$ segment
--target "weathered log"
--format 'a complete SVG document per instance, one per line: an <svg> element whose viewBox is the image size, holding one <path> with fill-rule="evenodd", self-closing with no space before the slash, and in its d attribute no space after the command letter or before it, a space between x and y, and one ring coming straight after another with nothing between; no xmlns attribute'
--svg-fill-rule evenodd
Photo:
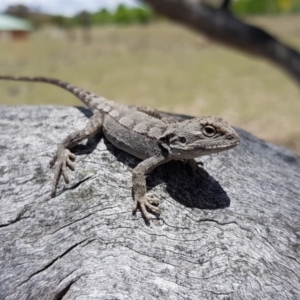
<svg viewBox="0 0 300 300"><path fill-rule="evenodd" d="M83 127L90 113L85 109L45 106L37 107L12 107L0 106L0 299L10 300L81 299L300 299L300 173L300 157L284 149L265 142L240 129L241 145L230 151L202 158L210 177L193 178L188 167L179 162L170 163L160 167L149 176L148 185L161 200L162 215L147 225L139 213L132 215L131 168L139 161L97 137L73 150L77 154L76 171L72 173L71 182L67 187L61 182L56 198L50 198L51 180L54 172L47 165L58 143L69 133Z"/></svg>

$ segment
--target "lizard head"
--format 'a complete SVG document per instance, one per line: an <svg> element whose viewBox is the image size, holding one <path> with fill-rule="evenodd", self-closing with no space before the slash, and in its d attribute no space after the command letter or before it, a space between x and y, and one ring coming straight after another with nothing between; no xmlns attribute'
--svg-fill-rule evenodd
<svg viewBox="0 0 300 300"><path fill-rule="evenodd" d="M238 145L240 141L239 137L235 130L225 121L219 117L210 116L206 117L196 118L172 124L159 139L159 143L161 147L168 151L169 155L171 155L173 159L189 159L230 149Z"/></svg>

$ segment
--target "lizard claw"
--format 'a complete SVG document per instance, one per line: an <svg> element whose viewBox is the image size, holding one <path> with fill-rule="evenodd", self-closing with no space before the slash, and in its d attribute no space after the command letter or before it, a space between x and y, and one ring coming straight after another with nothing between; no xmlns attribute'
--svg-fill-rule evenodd
<svg viewBox="0 0 300 300"><path fill-rule="evenodd" d="M60 178L61 176L62 175L66 183L69 183L69 177L67 173L67 167L69 168L73 171L75 170L75 166L73 162L76 158L76 156L72 153L71 153L69 149L64 148L59 150L58 150L54 155L50 162L50 164L51 168L55 163L57 160L57 165L55 169L53 181L52 186L51 196L54 197L56 193L56 189Z"/></svg>
<svg viewBox="0 0 300 300"><path fill-rule="evenodd" d="M57 160L57 150L51 159L49 163L50 168L52 168Z"/></svg>
<svg viewBox="0 0 300 300"><path fill-rule="evenodd" d="M140 199L136 199L133 206L133 213L135 213L138 207L139 206L143 215L145 219L149 222L151 218L148 212L148 210L150 210L155 213L160 215L161 211L158 207L153 205L153 204L157 204L157 206L160 202L161 201L152 194L148 193L149 194L146 194L142 197Z"/></svg>

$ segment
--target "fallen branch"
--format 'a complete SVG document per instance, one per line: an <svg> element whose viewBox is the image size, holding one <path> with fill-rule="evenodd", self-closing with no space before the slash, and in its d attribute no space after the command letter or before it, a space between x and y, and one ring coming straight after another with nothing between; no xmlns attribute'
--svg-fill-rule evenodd
<svg viewBox="0 0 300 300"><path fill-rule="evenodd" d="M282 43L274 37L265 31L257 27L248 24L238 19L226 9L217 9L200 3L194 0L144 0L149 4L159 13L164 15L177 22L179 22L191 28L204 34L210 38L218 42L245 52L254 55L260 56L271 61L282 68L288 73L300 84L300 54L294 49Z"/></svg>

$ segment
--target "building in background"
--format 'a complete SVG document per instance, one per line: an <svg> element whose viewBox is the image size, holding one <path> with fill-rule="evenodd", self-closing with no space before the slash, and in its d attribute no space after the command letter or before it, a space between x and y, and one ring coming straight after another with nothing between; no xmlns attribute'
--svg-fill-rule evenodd
<svg viewBox="0 0 300 300"><path fill-rule="evenodd" d="M28 37L32 29L32 25L29 21L5 14L0 14L0 41L15 40L26 40Z"/></svg>

